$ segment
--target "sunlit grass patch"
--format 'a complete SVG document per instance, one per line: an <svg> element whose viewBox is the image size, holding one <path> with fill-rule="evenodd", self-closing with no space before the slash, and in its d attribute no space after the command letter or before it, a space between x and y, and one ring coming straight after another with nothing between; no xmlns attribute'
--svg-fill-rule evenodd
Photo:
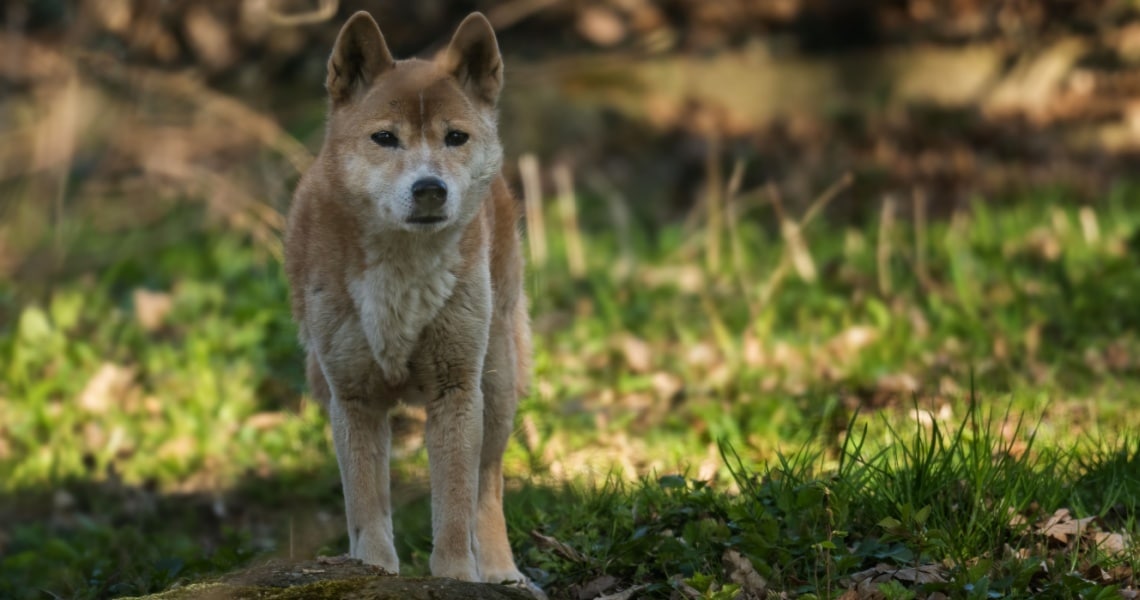
<svg viewBox="0 0 1140 600"><path fill-rule="evenodd" d="M572 273L562 238L567 232L552 215L546 266L532 265L527 279L536 332L535 383L519 409L516 435L507 452L508 518L520 560L557 598L640 585L643 596L727 598L763 579L765 591L837 597L849 588L880 590L891 598L938 591L963 598L1024 592L1070 597L1131 584L1138 473L1136 397L1140 394L1139 269L1140 216L1128 209L1125 190L1092 211L1060 202L974 208L916 231L897 216L893 225L814 222L798 232L817 274L813 280L785 267L789 244L759 203L742 210L715 269L706 261L708 226L670 226L649 234L583 229L585 272ZM323 414L303 396L302 365L280 267L249 235L205 230L173 237L160 226L148 245L143 232L108 263L32 287L0 282L0 373L0 595L35 598L39 589L81 598L143 592L239 565L256 556L345 551L337 472ZM430 542L423 453L415 410L402 414L397 480L399 551L408 573L426 573ZM109 241L87 230L73 244L100 257Z"/></svg>
<svg viewBox="0 0 1140 600"><path fill-rule="evenodd" d="M1135 523L1112 518L1112 513L1134 514L1134 499L1121 506L1117 494L1086 508L1089 518L1078 519L1065 510L1087 496L1090 477L1109 487L1127 485L1130 478L1118 468L1121 457L1102 449L1083 453L1053 448L1035 448L1032 435L1019 428L1010 441L1001 434L1001 419L975 406L952 428L934 423L904 433L887 427L888 439L881 445L868 438L867 419L858 418L835 463L810 445L763 465L748 464L727 443L720 446L733 479L727 484L674 475L646 477L634 482L611 476L599 487L570 486L533 511L512 520L523 530L516 533L536 577L556 590L639 588L644 597L672 598L676 593L701 598L763 597L768 593L782 592L805 597L837 597L846 592L858 597L926 597L937 592L948 597L1115 597L1121 587L1131 586L1136 557L1131 541ZM1125 451L1125 463L1135 459Z"/></svg>

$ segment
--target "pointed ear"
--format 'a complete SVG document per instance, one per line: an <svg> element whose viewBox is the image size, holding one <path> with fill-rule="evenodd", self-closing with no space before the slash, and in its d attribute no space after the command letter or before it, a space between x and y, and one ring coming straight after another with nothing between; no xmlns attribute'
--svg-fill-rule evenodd
<svg viewBox="0 0 1140 600"><path fill-rule="evenodd" d="M496 38L490 23L482 13L474 12L461 23L441 59L443 68L454 76L466 92L472 97L479 101L493 106L497 101L502 86L503 76L502 62Z"/></svg>
<svg viewBox="0 0 1140 600"><path fill-rule="evenodd" d="M328 62L328 71L326 87L334 104L341 103L350 99L356 94L366 89L377 76L396 65L377 24L370 14L364 11L359 11L352 15L341 29Z"/></svg>

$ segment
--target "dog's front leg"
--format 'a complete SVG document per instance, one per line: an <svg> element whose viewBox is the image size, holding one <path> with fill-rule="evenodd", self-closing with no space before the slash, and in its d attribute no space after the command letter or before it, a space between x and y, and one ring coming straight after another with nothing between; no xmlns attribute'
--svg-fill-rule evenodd
<svg viewBox="0 0 1140 600"><path fill-rule="evenodd" d="M448 305L426 329L414 370L427 396L425 438L430 463L433 537L433 548L430 563L432 575L471 581L481 580L477 559L476 511L479 482L478 472L483 438L484 397L480 385L489 325L489 281L483 280L458 286Z"/></svg>
<svg viewBox="0 0 1140 600"><path fill-rule="evenodd" d="M380 567L392 573L398 573L399 561L394 547L389 477L390 427L388 413L394 392L369 373L372 368L362 336L343 336L326 341L325 347L328 355L340 360L329 360L318 356L319 374L328 385L327 407L343 489L350 545L350 556Z"/></svg>
<svg viewBox="0 0 1140 600"><path fill-rule="evenodd" d="M481 581L477 560L478 553L475 532L476 499L478 491L478 467L482 434L483 395L476 385L455 387L430 400L428 404L425 431L431 474L433 549L430 561L431 571L434 576L447 577L470 581Z"/></svg>
<svg viewBox="0 0 1140 600"><path fill-rule="evenodd" d="M399 572L399 562L394 546L389 477L390 427L387 408L355 399L340 399L334 394L329 405L329 415L343 488L350 545L350 556L361 560L367 564L377 565L394 575Z"/></svg>

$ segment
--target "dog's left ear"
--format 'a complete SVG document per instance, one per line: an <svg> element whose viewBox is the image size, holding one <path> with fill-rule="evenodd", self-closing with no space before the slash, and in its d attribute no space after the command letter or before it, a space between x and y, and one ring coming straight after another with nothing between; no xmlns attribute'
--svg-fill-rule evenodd
<svg viewBox="0 0 1140 600"><path fill-rule="evenodd" d="M442 66L457 79L463 89L476 100L491 105L495 105L502 87L503 77L503 68L496 37L490 23L481 12L473 12L459 26L442 58Z"/></svg>

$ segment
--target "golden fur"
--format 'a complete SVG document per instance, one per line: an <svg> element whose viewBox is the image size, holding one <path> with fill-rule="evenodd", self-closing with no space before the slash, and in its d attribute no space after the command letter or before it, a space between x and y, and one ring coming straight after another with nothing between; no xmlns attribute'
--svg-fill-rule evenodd
<svg viewBox="0 0 1140 600"><path fill-rule="evenodd" d="M329 61L330 110L324 146L296 190L286 232L286 268L291 288L293 312L307 356L307 375L313 393L329 413L342 479L352 556L397 573L399 566L393 543L389 479L389 410L398 400L425 405L427 416L425 438L430 460L434 549L430 563L433 575L478 581L516 581L540 594L516 568L508 543L502 509L502 456L512 429L518 397L526 391L529 374L530 334L523 288L517 205L500 174L502 151L498 138L495 106L502 83L502 65L494 34L484 16L474 13L461 24L447 49L433 60L393 60L375 20L359 11L343 27ZM439 207L412 191L426 181L437 181L444 199Z"/></svg>

